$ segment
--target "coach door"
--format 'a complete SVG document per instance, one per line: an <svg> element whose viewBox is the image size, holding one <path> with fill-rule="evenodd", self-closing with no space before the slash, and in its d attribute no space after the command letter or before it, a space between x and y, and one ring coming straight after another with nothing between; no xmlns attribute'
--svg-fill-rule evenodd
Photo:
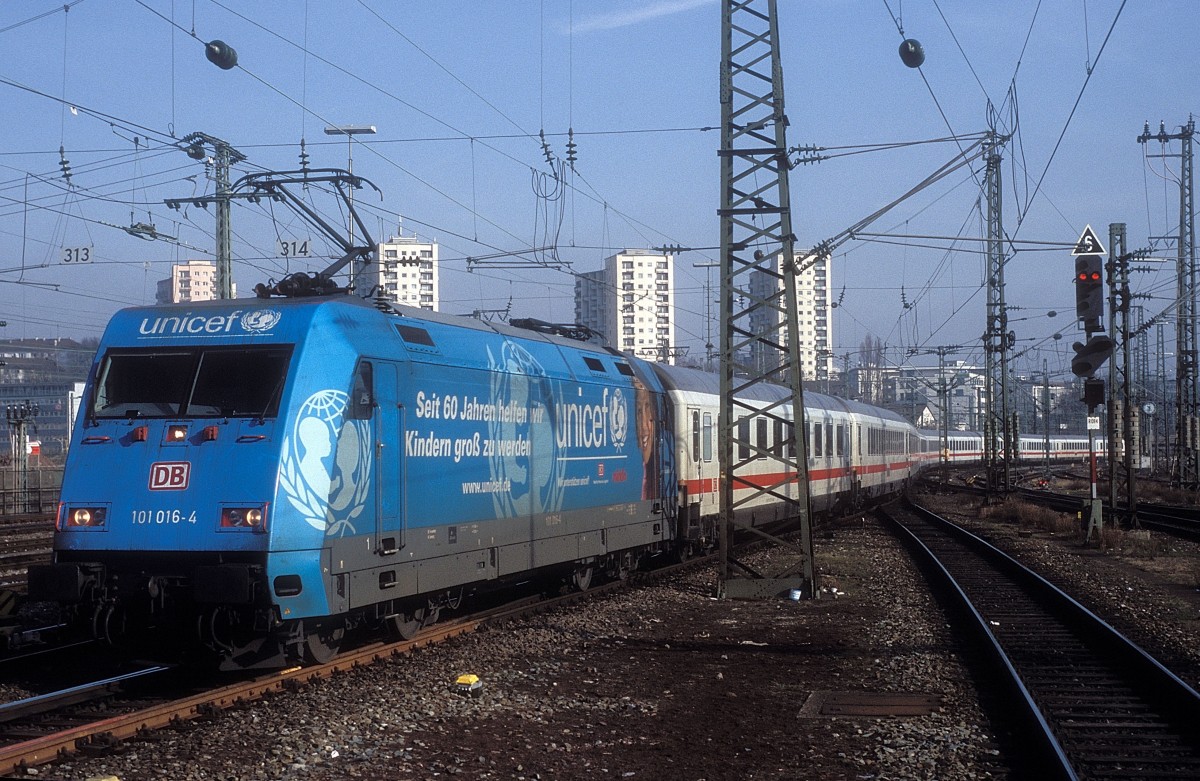
<svg viewBox="0 0 1200 781"><path fill-rule="evenodd" d="M403 546L403 529L402 520L404 501L401 453L403 414L397 403L397 373L394 363L376 362L374 367L375 408L374 415L374 471L377 551L383 555L395 553Z"/></svg>

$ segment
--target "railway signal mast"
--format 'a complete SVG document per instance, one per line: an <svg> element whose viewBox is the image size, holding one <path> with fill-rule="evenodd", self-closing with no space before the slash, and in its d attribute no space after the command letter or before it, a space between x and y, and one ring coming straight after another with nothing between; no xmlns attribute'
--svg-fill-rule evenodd
<svg viewBox="0 0 1200 781"><path fill-rule="evenodd" d="M797 319L795 238L791 221L784 97L775 0L723 0L720 93L722 115L720 156L722 200L719 212L721 228L720 440L720 596L735 598L765 598L795 592L814 598L815 590L805 420L801 381L801 361ZM732 556L730 546L732 533L744 528L788 547L799 556L773 576L762 575ZM788 542L749 527L749 503L764 496L784 504L801 525L797 543ZM786 386L791 395L761 405L745 400L767 382Z"/></svg>
<svg viewBox="0 0 1200 781"><path fill-rule="evenodd" d="M1072 253L1075 259L1076 313L1086 335L1086 342L1072 345L1076 354L1071 363L1072 372L1085 380L1083 400L1088 408L1087 424L1090 472L1090 494L1088 528L1089 540L1093 531L1101 532L1103 524L1103 507L1097 491L1097 471L1095 447L1095 433L1100 427L1100 419L1094 412L1105 401L1105 385L1103 380L1095 377L1095 373L1113 352L1114 342L1104 331L1101 320L1104 310L1104 266L1101 256L1106 250L1089 224L1081 235Z"/></svg>

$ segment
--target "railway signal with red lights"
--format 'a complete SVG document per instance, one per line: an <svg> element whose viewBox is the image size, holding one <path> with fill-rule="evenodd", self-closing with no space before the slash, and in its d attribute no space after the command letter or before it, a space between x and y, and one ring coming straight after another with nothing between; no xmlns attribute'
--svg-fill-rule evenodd
<svg viewBox="0 0 1200 781"><path fill-rule="evenodd" d="M1100 322L1103 313L1104 293L1103 264L1099 255L1076 256L1075 263L1076 271L1075 276L1077 311L1077 317L1083 324L1085 331L1089 333L1102 330Z"/></svg>

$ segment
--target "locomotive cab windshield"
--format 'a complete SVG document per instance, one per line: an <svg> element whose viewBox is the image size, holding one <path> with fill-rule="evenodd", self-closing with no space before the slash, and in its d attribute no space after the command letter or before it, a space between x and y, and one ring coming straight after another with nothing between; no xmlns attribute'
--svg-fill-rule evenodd
<svg viewBox="0 0 1200 781"><path fill-rule="evenodd" d="M234 348L177 348L146 350L113 350L106 354L98 371L90 412L93 419L250 417L274 418L277 414L292 350L291 346L272 345Z"/></svg>

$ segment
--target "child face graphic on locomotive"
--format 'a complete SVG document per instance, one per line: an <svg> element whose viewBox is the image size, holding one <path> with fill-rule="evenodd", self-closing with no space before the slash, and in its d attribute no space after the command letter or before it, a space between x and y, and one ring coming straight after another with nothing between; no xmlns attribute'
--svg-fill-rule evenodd
<svg viewBox="0 0 1200 781"><path fill-rule="evenodd" d="M643 463L642 499L657 498L656 460L655 435L656 427L654 399L650 391L639 377L633 377L633 384L635 395L635 408L637 440Z"/></svg>

